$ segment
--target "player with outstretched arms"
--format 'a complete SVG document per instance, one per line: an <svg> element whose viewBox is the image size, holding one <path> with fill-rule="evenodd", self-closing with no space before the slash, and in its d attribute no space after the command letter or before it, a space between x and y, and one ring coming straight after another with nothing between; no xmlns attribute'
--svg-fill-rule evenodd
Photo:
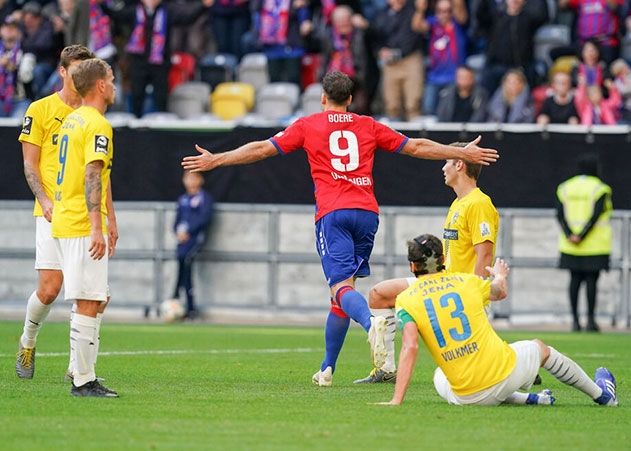
<svg viewBox="0 0 631 451"><path fill-rule="evenodd" d="M437 367L434 374L434 385L439 395L450 404L463 405L536 404L553 404L555 400L549 389L537 394L517 391L530 389L540 367L545 369L558 380L583 392L600 405L617 406L615 377L605 368L597 368L593 381L576 362L537 339L519 341L509 345L499 337L492 327L485 312L485 306L491 301L499 301L507 297L509 267L503 260L497 259L493 267L485 268L492 277L487 280L473 274L444 272L443 244L437 237L428 234L419 236L408 242L408 259L411 271L416 277L416 281L396 298L397 319L402 330L403 342L399 360L399 369L393 397L386 405L402 404L411 379L418 352L418 340L420 335Z"/></svg>
<svg viewBox="0 0 631 451"><path fill-rule="evenodd" d="M198 155L183 158L183 169L195 171L208 171L218 167L251 163L277 155L284 155L299 149L305 149L315 187L316 210L315 219L316 245L331 296L331 306L325 326L325 356L320 368L313 376L312 381L318 386L330 386L337 359L345 338L352 317L367 332L376 363L382 363L385 354L384 347L385 320L381 317L373 317L364 298L355 288L355 279L370 275L369 261L378 224L378 206L374 195L372 172L376 149L423 159L461 158L481 164L490 164L498 159L496 150L477 147L480 137L463 148L444 145L425 139L410 139L369 117L348 112L353 84L347 76L339 72L330 72L323 79L322 112L301 118L268 140L251 142L229 152L213 154L197 145Z"/></svg>

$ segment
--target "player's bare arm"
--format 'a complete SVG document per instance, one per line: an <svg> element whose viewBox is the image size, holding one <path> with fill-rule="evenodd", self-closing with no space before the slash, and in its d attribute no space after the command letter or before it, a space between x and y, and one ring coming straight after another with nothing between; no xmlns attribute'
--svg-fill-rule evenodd
<svg viewBox="0 0 631 451"><path fill-rule="evenodd" d="M507 280L510 270L509 266L503 259L497 258L493 267L487 266L486 269L493 278L490 289L490 301L497 301L505 299L508 295L508 285Z"/></svg>
<svg viewBox="0 0 631 451"><path fill-rule="evenodd" d="M116 217L113 201L111 183L111 179L109 185L108 183L108 188L106 200L107 211L108 227L108 256L110 259L114 255L117 242L119 236L118 233Z"/></svg>
<svg viewBox="0 0 631 451"><path fill-rule="evenodd" d="M210 171L218 167L249 164L255 162L277 155L278 153L273 144L268 139L263 141L256 141L248 143L236 149L227 152L214 154L203 148L198 145L195 146L200 155L184 157L182 163L182 167L193 172Z"/></svg>
<svg viewBox="0 0 631 451"><path fill-rule="evenodd" d="M452 159L461 159L473 163L487 166L497 161L499 157L497 150L489 148L482 148L477 145L481 139L481 135L476 138L464 147L465 148L441 144L431 140L421 138L413 139L409 139L404 146L401 153L417 158L433 160Z"/></svg>
<svg viewBox="0 0 631 451"><path fill-rule="evenodd" d="M41 174L39 169L40 147L36 145L26 142L22 142L24 172L26 180L35 197L41 205L45 219L50 223L52 219L53 203L47 196L41 181Z"/></svg>
<svg viewBox="0 0 631 451"><path fill-rule="evenodd" d="M392 405L400 405L403 401L413 374L418 352L418 340L419 336L416 324L412 322L408 322L403 326L402 337L402 346L399 358L399 366L397 374L397 378L393 397L389 402L381 404Z"/></svg>
<svg viewBox="0 0 631 451"><path fill-rule="evenodd" d="M476 255L476 261L474 270L474 274L475 274L481 277L488 277L489 275L486 269L487 266L491 266L493 258L493 243L487 240L481 243L474 245L474 251Z"/></svg>
<svg viewBox="0 0 631 451"><path fill-rule="evenodd" d="M90 257L95 260L99 260L105 255L106 245L102 231L101 207L102 189L101 173L104 163L101 161L94 161L86 164L85 185L85 196L87 209L91 227L91 244L89 249Z"/></svg>

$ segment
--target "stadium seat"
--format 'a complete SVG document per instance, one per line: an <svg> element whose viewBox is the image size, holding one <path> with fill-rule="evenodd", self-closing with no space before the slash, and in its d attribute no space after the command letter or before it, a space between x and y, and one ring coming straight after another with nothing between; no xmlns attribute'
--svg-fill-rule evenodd
<svg viewBox="0 0 631 451"><path fill-rule="evenodd" d="M466 65L472 69L476 74L480 73L484 67L486 63L486 56L483 54L476 54L466 57Z"/></svg>
<svg viewBox="0 0 631 451"><path fill-rule="evenodd" d="M210 89L209 85L203 82L188 82L178 85L175 89L169 96L168 103L168 111L175 114L180 118L184 119L197 117L208 110L208 100L210 93Z"/></svg>
<svg viewBox="0 0 631 451"><path fill-rule="evenodd" d="M557 47L566 46L571 45L571 30L566 25L552 24L547 24L538 29L534 37L534 54L535 60L541 61L545 63L549 66L551 63L550 50Z"/></svg>
<svg viewBox="0 0 631 451"><path fill-rule="evenodd" d="M254 107L255 93L254 87L250 84L238 82L228 82L219 84L213 92L211 96L212 113L223 120L231 120L245 115Z"/></svg>
<svg viewBox="0 0 631 451"><path fill-rule="evenodd" d="M269 83L269 77L267 67L267 59L265 55L261 53L252 53L244 55L238 68L238 81L253 85L256 91Z"/></svg>
<svg viewBox="0 0 631 451"><path fill-rule="evenodd" d="M321 99L322 89L322 85L319 83L313 83L306 88L302 96L301 103L303 114L307 115L315 113L322 111Z"/></svg>
<svg viewBox="0 0 631 451"><path fill-rule="evenodd" d="M201 58L198 63L200 74L200 80L210 85L213 89L219 84L225 82L233 81L237 64L237 60L235 56L231 54L208 54Z"/></svg>
<svg viewBox="0 0 631 451"><path fill-rule="evenodd" d="M174 52L171 57L171 66L168 77L168 91L172 92L175 87L185 82L192 80L195 74L196 62L194 55L183 52Z"/></svg>
<svg viewBox="0 0 631 451"><path fill-rule="evenodd" d="M257 113L267 119L279 119L292 115L298 104L300 90L297 84L279 82L269 84L261 88L257 95Z"/></svg>

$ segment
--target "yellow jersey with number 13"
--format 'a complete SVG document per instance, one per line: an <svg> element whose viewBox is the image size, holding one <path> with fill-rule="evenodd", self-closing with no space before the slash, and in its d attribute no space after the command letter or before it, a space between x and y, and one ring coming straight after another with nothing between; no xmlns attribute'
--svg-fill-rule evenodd
<svg viewBox="0 0 631 451"><path fill-rule="evenodd" d="M75 109L63 102L58 93L53 94L31 103L25 114L21 131L18 140L23 143L29 143L40 147L39 168L42 186L46 194L52 202L56 186L56 180L58 160L58 134L64 119ZM42 208L36 198L33 216L43 216Z"/></svg>
<svg viewBox="0 0 631 451"><path fill-rule="evenodd" d="M52 228L52 235L56 238L67 238L89 236L91 232L91 228L87 209L85 193L85 182L86 166L90 163L96 161L103 161L101 176L102 187L101 194L101 208L103 233L107 233L106 217L107 213L106 200L113 155L112 128L106 118L97 110L90 106L82 106L68 116L61 127L59 141L59 161L56 177L56 187Z"/></svg>
<svg viewBox="0 0 631 451"><path fill-rule="evenodd" d="M396 302L397 314L400 318L406 312L412 317L424 342L437 365L443 370L454 392L462 396L476 393L498 383L510 375L516 364L516 355L510 346L497 335L489 322L484 307L489 301L491 282L471 274L442 272L419 277L408 289L398 295Z"/></svg>

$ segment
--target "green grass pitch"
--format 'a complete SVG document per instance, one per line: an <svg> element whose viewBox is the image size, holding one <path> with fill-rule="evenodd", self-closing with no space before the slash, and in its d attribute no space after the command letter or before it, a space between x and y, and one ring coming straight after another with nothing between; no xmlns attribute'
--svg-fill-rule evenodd
<svg viewBox="0 0 631 451"><path fill-rule="evenodd" d="M245 449L314 449L333 450L408 449L412 450L571 449L631 449L631 334L589 334L504 332L500 335L509 342L537 336L575 359L591 376L597 366L607 365L617 377L620 408L599 407L581 393L561 384L542 370L543 387L551 388L557 397L556 406L455 407L446 405L434 391L431 379L433 364L423 348L406 401L402 407L377 406L370 403L389 400L394 385L355 386L351 381L369 372L369 352L364 333L354 326L349 333L331 388L317 388L309 380L320 364L323 350L323 332L320 328L298 327L236 327L205 325L148 325L104 323L97 373L106 379L106 385L120 392L120 399L79 399L69 396L69 383L62 380L67 363L68 324L48 323L40 333L34 380L19 380L14 373L15 354L21 323L4 321L0 325L0 450L37 449L63 450L82 449Z"/></svg>

